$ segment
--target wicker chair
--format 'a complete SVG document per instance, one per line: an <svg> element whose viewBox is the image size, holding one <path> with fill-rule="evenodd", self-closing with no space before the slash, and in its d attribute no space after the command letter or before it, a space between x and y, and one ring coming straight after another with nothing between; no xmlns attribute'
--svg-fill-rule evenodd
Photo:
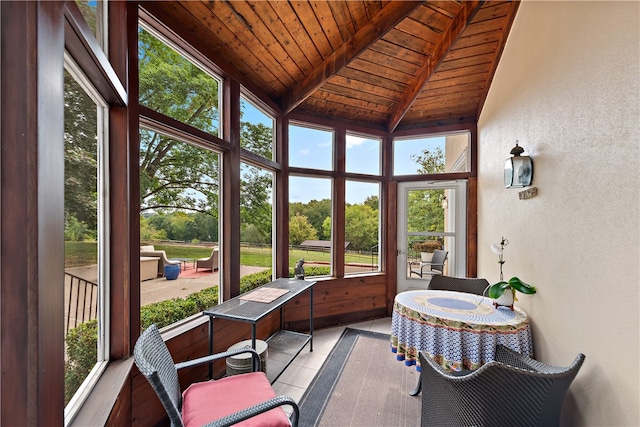
<svg viewBox="0 0 640 427"><path fill-rule="evenodd" d="M411 262L410 275L414 274L422 278L426 275L429 276L442 275L444 270L444 265L446 261L448 255L448 251L440 250L434 250L432 260L429 262ZM418 268L414 270L412 266L417 266Z"/></svg>
<svg viewBox="0 0 640 427"><path fill-rule="evenodd" d="M430 281L428 287L429 290L446 290L470 293L479 295L483 295L490 283L484 278L462 278L439 275L434 275Z"/></svg>
<svg viewBox="0 0 640 427"><path fill-rule="evenodd" d="M276 396L265 374L260 371L260 357L256 351L247 347L175 364L156 326L152 325L141 334L134 348L134 360L139 370L147 379L158 396L168 415L172 427L181 426L228 426L252 418L248 425L275 426L297 426L299 415L299 409L295 401L287 396ZM248 352L252 354L252 372L228 377L213 381L209 381L191 384L185 391L181 392L177 373L177 369L195 366L234 355ZM293 407L290 421L281 406L286 405Z"/></svg>
<svg viewBox="0 0 640 427"><path fill-rule="evenodd" d="M219 251L218 247L214 247L210 256L206 258L201 258L196 260L196 271L199 269L211 270L214 271L218 269L218 265Z"/></svg>
<svg viewBox="0 0 640 427"><path fill-rule="evenodd" d="M568 368L547 365L515 352L506 347L497 345L495 360L474 371L465 371L453 374L445 370L424 352L420 352L422 391L422 426L558 426L563 401L566 392L586 357L580 353Z"/></svg>

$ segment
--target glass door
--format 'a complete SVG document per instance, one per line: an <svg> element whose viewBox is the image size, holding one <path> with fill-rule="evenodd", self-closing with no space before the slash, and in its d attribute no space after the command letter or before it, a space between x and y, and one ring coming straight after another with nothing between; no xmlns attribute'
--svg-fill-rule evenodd
<svg viewBox="0 0 640 427"><path fill-rule="evenodd" d="M429 283L431 266L428 262L429 252L436 248L448 252L443 271L444 275L466 277L466 180L457 181L437 181L404 183L398 184L398 214L397 247L398 265L397 292L415 289L426 289Z"/></svg>

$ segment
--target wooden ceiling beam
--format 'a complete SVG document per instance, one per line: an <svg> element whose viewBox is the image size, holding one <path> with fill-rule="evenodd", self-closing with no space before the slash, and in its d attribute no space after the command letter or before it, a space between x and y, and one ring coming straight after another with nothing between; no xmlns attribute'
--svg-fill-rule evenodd
<svg viewBox="0 0 640 427"><path fill-rule="evenodd" d="M353 37L337 48L330 56L325 59L321 65L313 69L311 73L307 75L303 81L289 92L284 98L282 103L283 110L288 114L304 101L327 80L345 67L361 53L382 37L415 9L424 3L420 1L408 1L404 2L390 2L365 25L353 35Z"/></svg>
<svg viewBox="0 0 640 427"><path fill-rule="evenodd" d="M485 1L468 1L462 3L462 7L442 36L441 42L437 44L432 53L425 61L416 74L415 78L404 93L390 119L387 128L389 133L393 132L405 115L421 91L428 79L433 73L473 18L484 2Z"/></svg>

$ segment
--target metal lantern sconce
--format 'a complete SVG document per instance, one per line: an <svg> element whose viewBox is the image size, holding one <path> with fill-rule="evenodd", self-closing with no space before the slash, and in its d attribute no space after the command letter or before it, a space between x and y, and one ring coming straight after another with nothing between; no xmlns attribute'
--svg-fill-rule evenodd
<svg viewBox="0 0 640 427"><path fill-rule="evenodd" d="M530 157L521 155L524 151L524 149L518 145L518 141L510 153L512 157L508 158L505 163L504 176L505 187L510 188L527 187L531 185L533 173L533 164Z"/></svg>

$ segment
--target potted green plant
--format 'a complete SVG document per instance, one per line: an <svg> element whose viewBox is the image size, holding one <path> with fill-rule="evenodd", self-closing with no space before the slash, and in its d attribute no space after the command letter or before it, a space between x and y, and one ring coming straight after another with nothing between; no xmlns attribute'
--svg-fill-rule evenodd
<svg viewBox="0 0 640 427"><path fill-rule="evenodd" d="M500 273L500 281L490 286L488 292L489 297L495 299L494 304L496 306L509 306L513 311L513 304L517 299L515 295L516 291L526 294L535 294L537 291L535 287L524 282L517 277L513 277L508 281L504 281L503 276L503 265L505 262L503 255L504 249L509 243L503 236L502 238L500 244L492 244L491 247L493 252L499 255ZM508 290L510 292L504 292Z"/></svg>
<svg viewBox="0 0 640 427"><path fill-rule="evenodd" d="M442 244L435 240L425 240L427 241L417 242L413 246L414 251L421 253L421 260L424 262L428 262L432 259L434 251L442 249Z"/></svg>

